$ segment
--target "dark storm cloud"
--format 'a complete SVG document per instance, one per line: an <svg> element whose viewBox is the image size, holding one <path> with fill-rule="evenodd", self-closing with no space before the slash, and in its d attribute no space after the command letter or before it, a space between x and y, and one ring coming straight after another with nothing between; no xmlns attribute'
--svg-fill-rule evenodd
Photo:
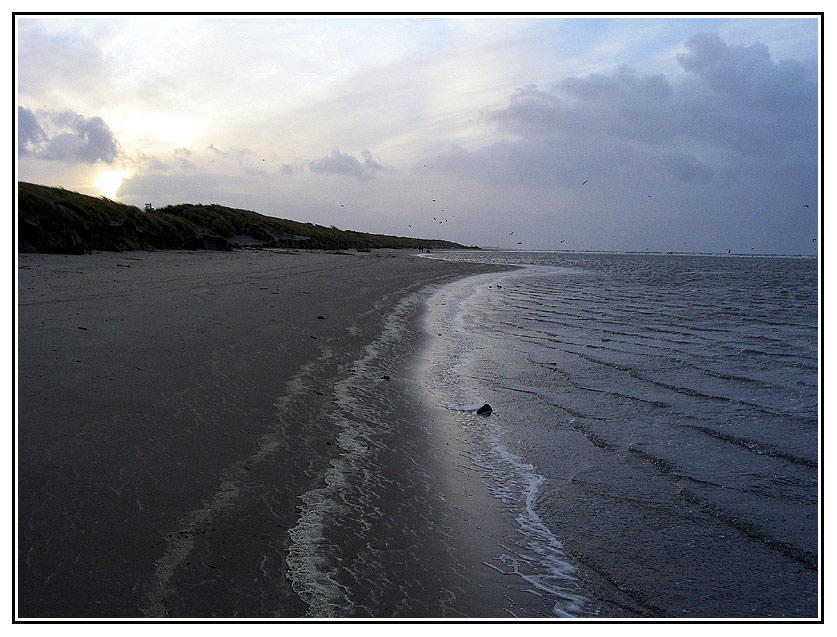
<svg viewBox="0 0 837 637"><path fill-rule="evenodd" d="M38 123L33 113L28 109L18 105L18 148L21 155L28 154L45 141L46 136L43 130Z"/></svg>
<svg viewBox="0 0 837 637"><path fill-rule="evenodd" d="M734 174L757 160L773 166L797 163L800 157L816 155L817 126L816 111L817 85L806 80L803 67L795 61L774 63L766 46L730 47L714 34L700 34L688 39L678 62L687 75L675 84L662 75L643 75L623 65L611 73L564 79L548 91L532 85L514 91L506 108L489 112L487 116L500 130L519 138L470 153L449 153L438 163L463 176L487 175L518 181L525 175L559 185L572 183L588 170L601 172L651 170L687 183L707 183L721 173Z"/></svg>
<svg viewBox="0 0 837 637"><path fill-rule="evenodd" d="M369 179L377 172L383 169L382 165L374 160L368 150L362 151L363 162L351 155L343 153L336 147L330 155L308 162L311 172L354 176L359 179Z"/></svg>
<svg viewBox="0 0 837 637"><path fill-rule="evenodd" d="M684 45L687 51L676 58L683 69L700 77L705 84L718 94L723 94L742 104L755 109L795 111L812 107L816 96L816 86L806 79L803 65L797 61L791 60L774 63L766 45L759 43L748 46L729 46L715 33L702 33L689 38Z"/></svg>
<svg viewBox="0 0 837 637"><path fill-rule="evenodd" d="M655 143L670 139L676 134L679 122L675 117L673 88L663 76L641 77L631 68L621 67L610 75L593 74L585 78L569 78L563 81L551 92L546 92L533 85L514 91L507 109L492 112L489 116L503 130L525 137L585 135L619 137Z"/></svg>
<svg viewBox="0 0 837 637"><path fill-rule="evenodd" d="M20 143L20 153L35 156L42 159L70 162L94 163L100 161L111 163L116 159L120 151L119 145L107 124L98 116L86 117L69 111L61 112L40 112L36 115L24 107L18 107L18 132Z"/></svg>

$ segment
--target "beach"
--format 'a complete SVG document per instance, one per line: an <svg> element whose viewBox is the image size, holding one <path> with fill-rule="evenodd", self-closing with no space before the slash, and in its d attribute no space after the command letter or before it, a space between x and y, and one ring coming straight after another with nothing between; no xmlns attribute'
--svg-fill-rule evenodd
<svg viewBox="0 0 837 637"><path fill-rule="evenodd" d="M227 252L173 251L19 256L17 485L18 613L21 618L260 619L417 619L816 618L821 578L816 271L813 260L708 256L467 251L313 251L262 249Z"/></svg>
<svg viewBox="0 0 837 637"><path fill-rule="evenodd" d="M420 259L405 251L343 252L244 250L233 252L171 251L18 256L17 611L20 618L241 617L305 616L309 609L286 576L290 532L299 522L300 496L320 486L331 461L346 452L337 438L340 432L328 415L336 409L335 387L381 332L398 301L426 286L497 267Z"/></svg>

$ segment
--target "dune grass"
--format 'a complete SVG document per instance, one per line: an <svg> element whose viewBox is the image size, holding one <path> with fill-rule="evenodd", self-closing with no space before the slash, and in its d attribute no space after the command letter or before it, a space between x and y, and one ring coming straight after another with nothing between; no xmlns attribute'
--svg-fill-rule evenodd
<svg viewBox="0 0 837 637"><path fill-rule="evenodd" d="M18 227L19 249L26 251L53 252L81 252L95 250L168 249L177 248L231 249L239 245L273 247L295 247L329 249L409 248L420 249L460 248L464 246L452 242L349 231L263 215L256 212L212 204L180 204L167 206L157 210L143 210L102 197L98 198L54 187L18 182Z"/></svg>

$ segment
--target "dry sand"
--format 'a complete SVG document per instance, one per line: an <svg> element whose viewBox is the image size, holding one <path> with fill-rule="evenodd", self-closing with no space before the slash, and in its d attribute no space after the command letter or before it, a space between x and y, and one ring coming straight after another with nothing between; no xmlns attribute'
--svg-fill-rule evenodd
<svg viewBox="0 0 837 637"><path fill-rule="evenodd" d="M430 283L489 270L484 266L420 259L407 252L336 253L244 250L230 253L173 251L88 254L83 256L20 254L18 264L18 413L17 452L18 614L20 618L304 615L306 607L283 577L289 530L298 518L298 496L313 486L336 448L324 414L333 406L332 388L379 333L396 300ZM260 484L259 501L241 503L247 484ZM260 577L271 580L270 600L257 598ZM224 578L207 576L223 570Z"/></svg>

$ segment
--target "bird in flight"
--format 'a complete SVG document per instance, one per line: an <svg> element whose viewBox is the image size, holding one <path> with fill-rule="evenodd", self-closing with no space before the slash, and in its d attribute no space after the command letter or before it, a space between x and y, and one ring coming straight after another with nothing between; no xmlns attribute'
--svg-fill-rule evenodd
<svg viewBox="0 0 837 637"><path fill-rule="evenodd" d="M586 179L582 182L582 186L586 184L589 180L590 179Z"/></svg>

